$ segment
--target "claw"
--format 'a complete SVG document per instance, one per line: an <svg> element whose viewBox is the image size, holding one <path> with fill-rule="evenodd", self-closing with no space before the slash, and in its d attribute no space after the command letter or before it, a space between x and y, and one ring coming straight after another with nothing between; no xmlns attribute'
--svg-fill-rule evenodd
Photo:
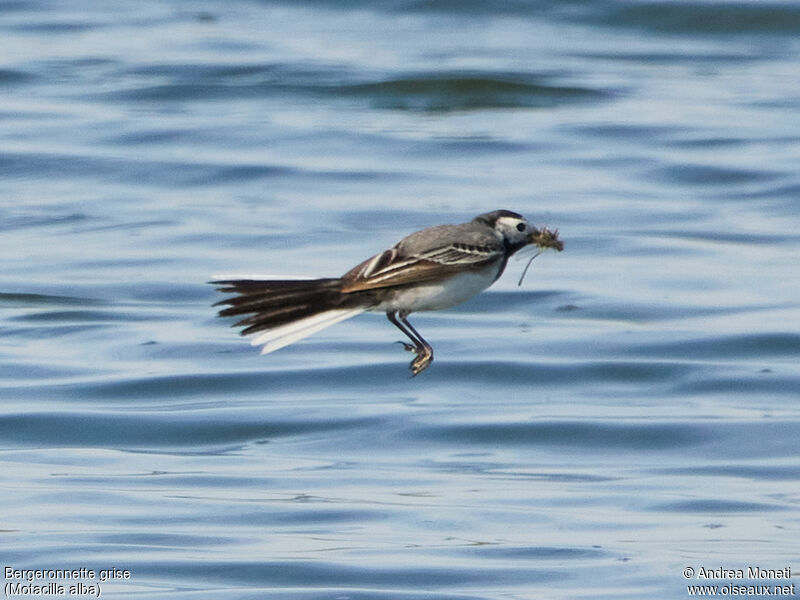
<svg viewBox="0 0 800 600"><path fill-rule="evenodd" d="M409 368L413 377L417 375L427 368L433 361L433 352L425 348L416 349L417 356L410 364Z"/></svg>
<svg viewBox="0 0 800 600"><path fill-rule="evenodd" d="M402 345L406 351L411 352L417 353L418 355L418 349L414 346L405 342L401 341L397 341L396 343L398 343Z"/></svg>
<svg viewBox="0 0 800 600"><path fill-rule="evenodd" d="M406 319L408 313L399 311L388 311L386 317L414 343L412 344L400 341L406 351L412 352L416 355L409 366L413 378L428 367L433 360L433 351L430 345L426 342Z"/></svg>

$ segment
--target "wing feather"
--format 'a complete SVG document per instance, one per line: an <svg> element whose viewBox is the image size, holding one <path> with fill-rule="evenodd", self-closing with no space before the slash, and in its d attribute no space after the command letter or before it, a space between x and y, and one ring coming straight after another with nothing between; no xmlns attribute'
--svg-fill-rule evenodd
<svg viewBox="0 0 800 600"><path fill-rule="evenodd" d="M467 244L455 242L426 250L412 255L405 255L400 249L400 245L394 247L365 261L351 270L342 277L342 292L346 293L374 289L421 283L446 277L470 268L479 268L505 256L501 244Z"/></svg>

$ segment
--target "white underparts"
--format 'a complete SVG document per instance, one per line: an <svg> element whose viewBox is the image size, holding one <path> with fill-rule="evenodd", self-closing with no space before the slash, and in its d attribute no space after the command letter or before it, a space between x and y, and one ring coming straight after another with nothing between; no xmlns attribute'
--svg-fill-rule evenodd
<svg viewBox="0 0 800 600"><path fill-rule="evenodd" d="M446 279L387 291L385 298L376 306L371 309L378 311L401 311L409 313L419 311L439 310L457 305L473 297L491 285L495 280L501 265L499 261L490 268L463 272L452 276Z"/></svg>

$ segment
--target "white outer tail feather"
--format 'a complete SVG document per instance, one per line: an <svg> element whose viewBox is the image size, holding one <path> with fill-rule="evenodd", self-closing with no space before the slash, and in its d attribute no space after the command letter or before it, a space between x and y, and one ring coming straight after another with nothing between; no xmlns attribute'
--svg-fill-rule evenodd
<svg viewBox="0 0 800 600"><path fill-rule="evenodd" d="M267 354L305 338L323 329L364 312L366 308L353 308L351 309L333 309L261 332L257 333L250 343L254 346L262 345L261 354Z"/></svg>

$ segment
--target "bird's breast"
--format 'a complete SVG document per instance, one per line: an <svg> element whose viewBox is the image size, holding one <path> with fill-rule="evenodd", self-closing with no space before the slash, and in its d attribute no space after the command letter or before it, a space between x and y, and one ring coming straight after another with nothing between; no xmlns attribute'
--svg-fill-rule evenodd
<svg viewBox="0 0 800 600"><path fill-rule="evenodd" d="M388 290L386 295L380 303L371 310L378 311L405 311L409 312L438 310L454 306L471 298L490 286L496 279L501 266L499 262L486 269L465 271L440 281L434 281Z"/></svg>

